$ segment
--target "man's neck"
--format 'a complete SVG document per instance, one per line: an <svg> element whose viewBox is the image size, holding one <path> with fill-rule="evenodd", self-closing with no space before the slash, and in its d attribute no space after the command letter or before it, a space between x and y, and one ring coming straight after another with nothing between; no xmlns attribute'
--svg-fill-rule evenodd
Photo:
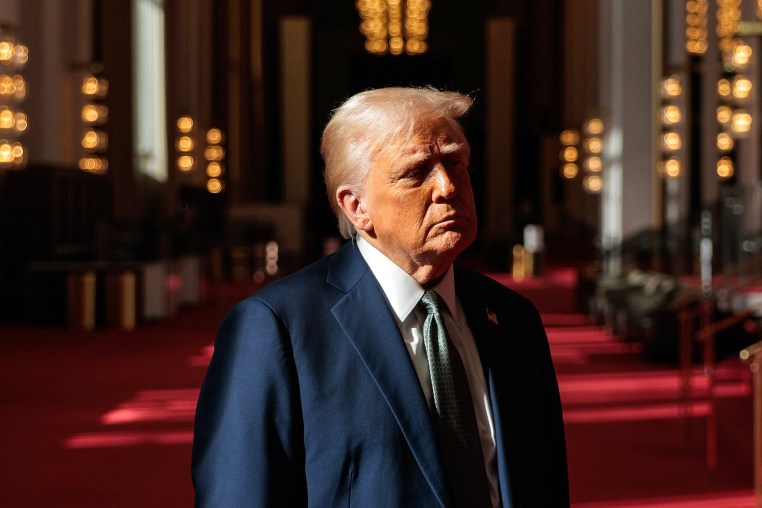
<svg viewBox="0 0 762 508"><path fill-rule="evenodd" d="M386 252L374 239L358 232L356 240L362 239L363 240L408 274L425 289L430 289L440 282L447 271L452 265L452 261L443 263L431 263L418 260L402 255L395 256L395 252Z"/></svg>

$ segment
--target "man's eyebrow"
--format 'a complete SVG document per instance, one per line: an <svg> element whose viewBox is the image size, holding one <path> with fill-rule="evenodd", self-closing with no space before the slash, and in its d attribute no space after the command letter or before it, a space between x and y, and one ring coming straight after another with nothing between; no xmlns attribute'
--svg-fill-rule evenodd
<svg viewBox="0 0 762 508"><path fill-rule="evenodd" d="M395 162L395 166L403 168L414 166L430 158L432 152L428 151L423 152L421 151L418 151L410 153L404 153L399 156Z"/></svg>
<svg viewBox="0 0 762 508"><path fill-rule="evenodd" d="M439 152L442 154L449 154L465 150L466 146L465 143L459 142L451 142L447 143L439 144Z"/></svg>
<svg viewBox="0 0 762 508"><path fill-rule="evenodd" d="M419 146L402 152L397 159L397 163L406 166L411 166L429 159L435 153L442 155L448 155L466 152L466 144L462 142L449 142L436 145L435 152L432 151L430 147L423 148Z"/></svg>

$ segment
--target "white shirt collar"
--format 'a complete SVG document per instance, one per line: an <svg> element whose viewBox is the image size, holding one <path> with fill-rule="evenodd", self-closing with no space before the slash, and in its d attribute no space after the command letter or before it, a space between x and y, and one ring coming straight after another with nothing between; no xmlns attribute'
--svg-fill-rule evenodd
<svg viewBox="0 0 762 508"><path fill-rule="evenodd" d="M424 290L415 279L362 237L357 234L356 242L360 252L378 281L393 311L400 322L404 321L414 309L423 295ZM457 319L457 304L452 266L450 266L442 279L433 289L440 295L447 305L453 317Z"/></svg>

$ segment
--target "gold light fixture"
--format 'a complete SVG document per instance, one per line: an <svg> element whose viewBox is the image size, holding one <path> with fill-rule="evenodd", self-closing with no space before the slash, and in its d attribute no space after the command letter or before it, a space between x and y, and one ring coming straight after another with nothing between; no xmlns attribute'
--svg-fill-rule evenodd
<svg viewBox="0 0 762 508"><path fill-rule="evenodd" d="M381 55L389 53L393 55L399 55L403 53L410 55L424 54L428 49L427 39L428 35L428 14L431 7L431 0L357 0L356 5L361 18L360 30L366 38L365 47L369 53Z"/></svg>
<svg viewBox="0 0 762 508"><path fill-rule="evenodd" d="M28 61L28 48L9 35L0 32L0 169L19 169L25 166L27 159L27 153L19 138L28 128L28 117L20 108L20 104L26 99L27 91L26 81L20 72Z"/></svg>
<svg viewBox="0 0 762 508"><path fill-rule="evenodd" d="M82 140L82 147L91 151L104 151L108 145L108 137L105 132L94 129L87 129L83 135Z"/></svg>
<svg viewBox="0 0 762 508"><path fill-rule="evenodd" d="M573 162L577 161L578 157L578 150L575 146L565 147L562 151L562 160L566 162Z"/></svg>
<svg viewBox="0 0 762 508"><path fill-rule="evenodd" d="M660 118L663 125L668 126L674 126L679 124L682 120L682 114L680 109L678 105L674 104L669 104L662 107L660 113Z"/></svg>
<svg viewBox="0 0 762 508"><path fill-rule="evenodd" d="M739 70L745 69L748 65L753 54L752 47L741 40L736 40L733 42L731 59L732 67Z"/></svg>
<svg viewBox="0 0 762 508"><path fill-rule="evenodd" d="M716 146L719 151L724 153L733 150L735 143L732 136L726 132L721 132L717 134L716 142Z"/></svg>
<svg viewBox="0 0 762 508"><path fill-rule="evenodd" d="M661 83L661 94L663 98L667 100L676 98L682 96L682 87L681 82L679 76L673 74L663 79Z"/></svg>
<svg viewBox="0 0 762 508"><path fill-rule="evenodd" d="M222 181L216 178L210 178L207 183L207 191L212 194L220 194L224 189Z"/></svg>
<svg viewBox="0 0 762 508"><path fill-rule="evenodd" d="M727 105L719 105L716 110L716 116L718 123L722 126L729 126L732 120L733 114L733 108Z"/></svg>
<svg viewBox="0 0 762 508"><path fill-rule="evenodd" d="M106 79L89 74L84 77L81 89L83 94L88 97L93 98L103 99L107 96L108 90L108 82Z"/></svg>
<svg viewBox="0 0 762 508"><path fill-rule="evenodd" d="M603 187L603 180L601 174L603 167L603 161L600 154L603 152L603 144L604 122L599 118L595 117L589 119L583 123L583 133L582 148L585 155L583 161L582 165L585 175L582 182L584 192L592 194L597 194L601 192Z"/></svg>
<svg viewBox="0 0 762 508"><path fill-rule="evenodd" d="M194 154L195 146L194 134L195 130L195 123L192 117L188 115L183 115L178 118L176 122L176 130L177 132L175 140L176 164L177 169L182 172L189 172L193 170L195 166L195 158Z"/></svg>
<svg viewBox="0 0 762 508"><path fill-rule="evenodd" d="M603 134L604 126L603 121L598 118L593 118L583 123L583 130L586 135L591 136L599 136Z"/></svg>
<svg viewBox="0 0 762 508"><path fill-rule="evenodd" d="M574 163L567 163L562 165L561 172L562 176L567 179L574 179L579 173L579 166Z"/></svg>
<svg viewBox="0 0 762 508"><path fill-rule="evenodd" d="M731 96L733 89L732 83L729 79L725 78L720 78L717 83L717 93L719 97L727 99Z"/></svg>
<svg viewBox="0 0 762 508"><path fill-rule="evenodd" d="M583 188L587 193L594 194L598 194L602 191L603 187L603 181L600 175L595 174L586 176L583 180Z"/></svg>
<svg viewBox="0 0 762 508"><path fill-rule="evenodd" d="M668 131L663 134L661 140L661 146L663 151L668 152L676 152L682 148L682 140L678 132L672 131Z"/></svg>
<svg viewBox="0 0 762 508"><path fill-rule="evenodd" d="M588 156L584 161L583 166L586 171L594 173L599 173L602 169L603 165L602 160L599 156Z"/></svg>
<svg viewBox="0 0 762 508"><path fill-rule="evenodd" d="M728 63L732 61L734 41L735 34L737 33L739 24L741 19L740 0L717 0L716 13L716 21L717 19L716 31L720 51L724 62Z"/></svg>
<svg viewBox="0 0 762 508"><path fill-rule="evenodd" d="M80 89L84 100L81 112L81 117L84 127L80 143L83 153L79 161L79 168L83 171L98 174L105 174L108 169L108 161L106 157L108 146L108 136L105 130L105 126L108 120L108 108L105 103L108 93L108 81L99 72L85 73L82 79Z"/></svg>
<svg viewBox="0 0 762 508"><path fill-rule="evenodd" d="M686 42L685 46L688 53L695 55L702 55L706 53L708 47L707 38L707 22L708 0L687 0L685 3L686 17L685 16L686 26L685 32L686 38Z"/></svg>
<svg viewBox="0 0 762 508"><path fill-rule="evenodd" d="M748 98L751 92L752 88L752 81L744 75L738 75L734 77L732 85L732 94L734 98L740 100L744 100Z"/></svg>
<svg viewBox="0 0 762 508"><path fill-rule="evenodd" d="M677 178L681 175L682 169L682 163L680 157L673 156L665 159L657 163L657 168L658 172L662 177L669 178Z"/></svg>
<svg viewBox="0 0 762 508"><path fill-rule="evenodd" d="M746 136L750 132L752 123L752 116L749 112L739 109L733 112L731 123L731 130L740 137Z"/></svg>
<svg viewBox="0 0 762 508"><path fill-rule="evenodd" d="M583 173L582 184L583 190L588 193L595 194L601 192L603 185L601 174L603 167L603 160L601 156L603 149L603 140L604 124L600 118L591 118L583 123L581 132L575 129L568 129L561 132L559 138L561 145L559 156L561 162L560 173L563 178L569 180L576 178L581 172Z"/></svg>
<svg viewBox="0 0 762 508"><path fill-rule="evenodd" d="M559 138L561 145L559 156L562 163L560 170L562 177L566 179L574 179L579 173L578 157L579 153L577 147L580 141L580 135L578 131L573 129L568 129L561 132Z"/></svg>
<svg viewBox="0 0 762 508"><path fill-rule="evenodd" d="M661 91L662 101L658 116L662 129L659 139L660 143L661 159L656 163L657 174L664 178L671 179L679 178L682 173L682 162L680 155L683 148L683 142L680 128L683 120L682 108L683 102L683 92L680 75L672 74L662 79L660 87Z"/></svg>
<svg viewBox="0 0 762 508"><path fill-rule="evenodd" d="M749 32L742 27L741 0L716 0L716 10L718 46L722 64L722 76L718 79L717 88L718 105L716 109L717 128L716 147L718 154L716 165L716 173L720 179L729 180L734 176L737 140L748 136L751 130L753 119L751 112L744 108L752 94L753 82L745 73L750 65L753 51L751 46L738 37L740 31ZM762 18L762 0L757 0L757 15Z"/></svg>
<svg viewBox="0 0 762 508"><path fill-rule="evenodd" d="M722 156L718 161L716 167L716 171L718 176L723 179L728 179L732 177L734 173L734 167L733 160L728 156Z"/></svg>
<svg viewBox="0 0 762 508"><path fill-rule="evenodd" d="M205 140L207 145L204 151L204 155L207 163L206 167L207 181L207 191L213 194L218 194L223 192L225 187L224 182L221 177L224 173L224 163L225 152L222 144L224 140L224 136L221 130L217 128L209 128L206 133Z"/></svg>

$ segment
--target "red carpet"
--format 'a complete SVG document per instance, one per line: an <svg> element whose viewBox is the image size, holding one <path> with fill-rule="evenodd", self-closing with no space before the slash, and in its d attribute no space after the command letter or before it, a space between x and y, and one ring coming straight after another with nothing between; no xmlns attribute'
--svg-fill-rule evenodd
<svg viewBox="0 0 762 508"><path fill-rule="evenodd" d="M90 332L22 327L0 327L0 375L4 438L1 443L0 507L190 507L193 495L189 472L193 409L217 324L232 302L242 297L250 288L235 287L215 293L216 298L197 308L185 309L170 321L141 326L133 332L105 329ZM578 508L691 507L752 507L751 430L751 404L747 368L734 361L724 362L719 390L718 470L711 475L705 467L704 422L706 381L696 372L693 416L685 421L678 417L676 372L669 366L648 364L634 347L622 344L577 312L574 302L574 280L549 274L544 280L503 281L534 299L544 316L557 368L567 424L570 477L573 505Z"/></svg>

